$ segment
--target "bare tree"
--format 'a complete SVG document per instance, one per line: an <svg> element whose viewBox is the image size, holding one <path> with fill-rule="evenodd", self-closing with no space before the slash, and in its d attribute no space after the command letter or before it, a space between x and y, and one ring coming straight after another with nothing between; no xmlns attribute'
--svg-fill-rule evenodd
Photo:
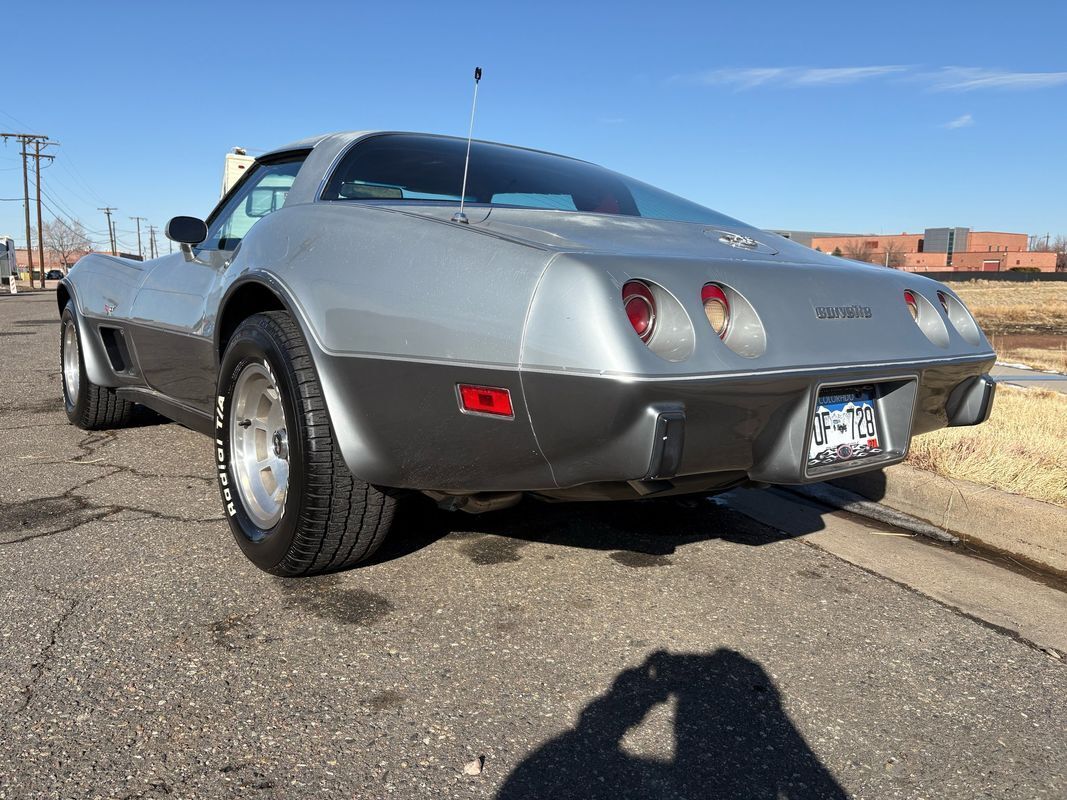
<svg viewBox="0 0 1067 800"><path fill-rule="evenodd" d="M892 268L899 269L903 267L905 262L905 249L902 244L887 239L882 255L881 262L887 266Z"/></svg>
<svg viewBox="0 0 1067 800"><path fill-rule="evenodd" d="M1060 234L1055 237L1052 241L1051 249L1057 254L1056 267L1056 271L1067 271L1067 236Z"/></svg>
<svg viewBox="0 0 1067 800"><path fill-rule="evenodd" d="M75 219L69 223L59 219L42 223L43 238L46 246L62 263L64 272L68 271L75 257L89 251L92 247L91 242L82 224Z"/></svg>
<svg viewBox="0 0 1067 800"><path fill-rule="evenodd" d="M869 262L873 251L867 247L864 239L860 238L849 239L845 244L844 251L846 257L858 261Z"/></svg>
<svg viewBox="0 0 1067 800"><path fill-rule="evenodd" d="M1048 234L1043 235L1031 235L1029 241L1029 250L1033 252L1056 252L1056 271L1067 271L1067 236L1060 234L1053 238Z"/></svg>

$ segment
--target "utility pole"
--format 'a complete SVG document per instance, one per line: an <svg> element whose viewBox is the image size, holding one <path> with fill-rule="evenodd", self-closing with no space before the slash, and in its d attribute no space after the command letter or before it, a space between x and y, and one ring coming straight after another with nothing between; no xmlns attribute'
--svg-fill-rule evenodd
<svg viewBox="0 0 1067 800"><path fill-rule="evenodd" d="M33 251L31 237L30 210L29 201L28 174L28 153L26 150L26 142L22 141L22 148L23 175L24 183L24 201L25 219L26 249L28 260L28 272L31 290L32 288L33 258Z"/></svg>
<svg viewBox="0 0 1067 800"><path fill-rule="evenodd" d="M149 233L149 242L151 258L156 258L158 254L157 250L155 233L156 231L156 226L152 225L148 225Z"/></svg>
<svg viewBox="0 0 1067 800"><path fill-rule="evenodd" d="M36 188L36 200L38 247L40 258L40 289L45 289L46 262L43 241L42 207L41 192L41 169L40 162L42 158L53 160L54 156L41 154L41 147L59 143L38 140L34 140L34 149ZM31 276L31 287L32 285L32 274Z"/></svg>
<svg viewBox="0 0 1067 800"><path fill-rule="evenodd" d="M142 245L141 232L141 227L140 225L141 221L147 221L147 218L136 216L128 218L136 222L138 247L138 253L142 261L144 260L144 253Z"/></svg>
<svg viewBox="0 0 1067 800"><path fill-rule="evenodd" d="M28 171L28 160L32 155L27 148L30 143L48 142L48 137L44 135L21 133L0 133L0 138L6 142L9 138L17 140L21 146L21 153L23 165L24 200L26 247L31 282L32 286L32 273L34 264L30 214L30 201Z"/></svg>
<svg viewBox="0 0 1067 800"><path fill-rule="evenodd" d="M104 212L107 218L108 229L110 241L111 251L112 256L117 254L115 235L114 229L112 225L111 214L119 209L112 207L106 207L96 209Z"/></svg>

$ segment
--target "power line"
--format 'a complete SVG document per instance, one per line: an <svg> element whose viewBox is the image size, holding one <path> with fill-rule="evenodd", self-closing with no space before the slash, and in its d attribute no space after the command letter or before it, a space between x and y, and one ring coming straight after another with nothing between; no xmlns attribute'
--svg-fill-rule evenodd
<svg viewBox="0 0 1067 800"><path fill-rule="evenodd" d="M68 152L66 159L59 164L64 169L92 195L96 197L99 202L105 202L103 198L92 188L84 178L71 160Z"/></svg>
<svg viewBox="0 0 1067 800"><path fill-rule="evenodd" d="M70 185L57 174L53 174L50 180L65 190L65 193L73 196L79 201L90 206L95 202L105 202L101 200L92 200L85 196L85 194L77 190ZM64 160L60 159L56 163L62 165Z"/></svg>
<svg viewBox="0 0 1067 800"><path fill-rule="evenodd" d="M45 201L44 206L52 215L54 220L73 234L77 236L83 236L90 244L92 243L87 235L88 231L78 221L74 221L80 230L73 227L65 220Z"/></svg>
<svg viewBox="0 0 1067 800"><path fill-rule="evenodd" d="M22 128L31 131L37 130L32 126L28 125L8 112L0 109L0 113L15 123Z"/></svg>
<svg viewBox="0 0 1067 800"><path fill-rule="evenodd" d="M72 212L71 208L57 197L52 195L48 191L44 191L43 194L68 217L74 220L78 215Z"/></svg>
<svg viewBox="0 0 1067 800"><path fill-rule="evenodd" d="M71 210L47 191L42 191L43 196L52 202L60 211L65 218L71 222L78 222L87 232L97 236L107 238L110 234L99 230L87 227L82 223L77 215L71 212ZM53 210L53 214L58 213Z"/></svg>

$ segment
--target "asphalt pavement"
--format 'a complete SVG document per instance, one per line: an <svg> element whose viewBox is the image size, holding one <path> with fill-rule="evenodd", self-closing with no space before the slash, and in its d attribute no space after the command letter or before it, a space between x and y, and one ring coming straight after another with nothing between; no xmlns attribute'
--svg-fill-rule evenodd
<svg viewBox="0 0 1067 800"><path fill-rule="evenodd" d="M1007 622L936 595L937 572L913 583L899 560L924 561L916 542L827 514L833 536L861 554L840 557L808 535L815 524L791 530L792 511L774 494L782 524L742 514L738 502L695 499L608 505L532 504L480 517L410 507L376 564L320 579L284 580L261 573L242 558L221 516L209 442L188 429L147 418L136 428L89 434L68 425L60 401L57 312L52 294L0 298L0 604L0 798L162 797L529 798L1019 798L1067 796L1067 665ZM901 543L892 575L864 542Z"/></svg>

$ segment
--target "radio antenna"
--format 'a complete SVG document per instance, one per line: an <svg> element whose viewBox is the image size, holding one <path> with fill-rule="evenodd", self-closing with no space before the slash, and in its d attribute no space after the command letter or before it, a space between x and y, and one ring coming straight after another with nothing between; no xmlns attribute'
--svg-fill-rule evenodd
<svg viewBox="0 0 1067 800"><path fill-rule="evenodd" d="M474 74L474 79L475 83L465 159L459 211L452 216L451 221L465 224L469 224L469 221L463 210L464 206L468 173L471 145L477 98L478 87L482 74L482 68L476 67Z"/></svg>

